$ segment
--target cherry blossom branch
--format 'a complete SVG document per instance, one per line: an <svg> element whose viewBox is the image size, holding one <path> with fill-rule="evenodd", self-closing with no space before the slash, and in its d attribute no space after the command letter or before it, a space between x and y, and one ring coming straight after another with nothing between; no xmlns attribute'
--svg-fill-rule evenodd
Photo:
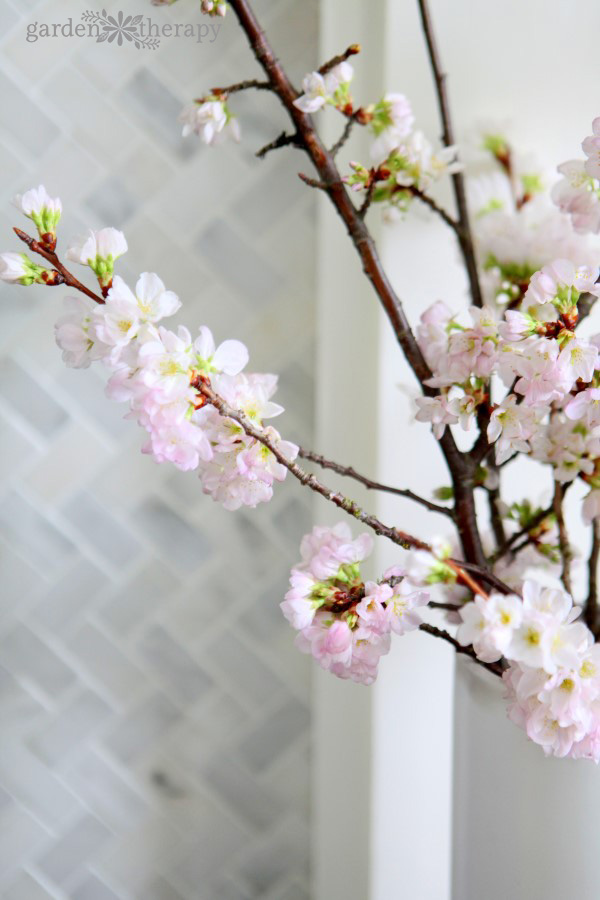
<svg viewBox="0 0 600 900"><path fill-rule="evenodd" d="M45 249L43 245L20 229L15 227L14 231L19 238L26 244L31 251L41 256L53 266L63 279L62 283L83 293L99 304L105 304L104 298L93 292L72 275L60 262L56 253Z"/></svg>
<svg viewBox="0 0 600 900"><path fill-rule="evenodd" d="M589 588L584 615L586 623L598 640L598 568L600 560L600 519L594 518L592 521L592 546L588 562L588 568Z"/></svg>
<svg viewBox="0 0 600 900"><path fill-rule="evenodd" d="M452 645L458 654L466 655L479 665L491 672L497 676L502 677L503 669L501 662L491 663L484 662L478 659L472 646L463 646L453 637L447 632L427 623L422 623L419 627L420 630L430 635L444 640Z"/></svg>
<svg viewBox="0 0 600 900"><path fill-rule="evenodd" d="M327 187L327 193L346 227L352 242L361 260L365 274L380 300L406 357L425 394L432 396L438 392L424 384L431 373L412 331L400 300L392 286L378 256L374 241L361 216L351 200L333 158L318 136L310 117L293 105L298 94L277 58L256 18L248 0L230 0L230 5L246 35L252 51L273 86L274 91L290 116L300 143L314 164L320 179ZM475 469L471 460L460 453L448 428L439 443L451 473L454 490L457 526L466 559L485 566L485 557L477 524L473 490Z"/></svg>
<svg viewBox="0 0 600 900"><path fill-rule="evenodd" d="M303 470L298 464L286 457L276 444L242 412L229 407L221 397L213 391L203 378L199 377L191 383L205 401L211 404L223 417L232 419L242 427L246 434L258 441L270 451L278 462L282 465L300 482L370 528L377 534L386 538L405 549L414 549L432 552L431 545L399 529L385 525L374 516L364 512L356 503L339 492L334 491L319 481L314 475ZM460 581L474 593L487 598L487 593L471 576L460 561L449 558L444 561L452 570ZM504 586L506 591L511 592L508 587Z"/></svg>
<svg viewBox="0 0 600 900"><path fill-rule="evenodd" d="M318 465L322 468L333 471L342 476L351 478L364 485L367 489L385 492L407 498L425 507L431 511L442 514L454 519L454 511L450 508L439 505L420 496L408 489L402 489L388 486L370 479L360 474L352 466L344 466L328 459L317 453L300 448L299 456Z"/></svg>
<svg viewBox="0 0 600 900"><path fill-rule="evenodd" d="M446 146L452 146L455 142L445 81L446 76L442 69L439 53L435 39L432 22L427 0L418 0L419 9L435 85L442 126L443 141ZM470 225L464 180L462 172L455 172L452 176L455 197L461 230L457 233L468 276L473 301L476 306L483 307L483 302L473 241Z"/></svg>
<svg viewBox="0 0 600 900"><path fill-rule="evenodd" d="M561 579L566 591L572 596L571 570L571 566L573 555L564 518L563 506L564 494L565 492L561 483L556 480L554 489L553 502L553 508L558 527L559 543L559 547L562 565L561 574Z"/></svg>

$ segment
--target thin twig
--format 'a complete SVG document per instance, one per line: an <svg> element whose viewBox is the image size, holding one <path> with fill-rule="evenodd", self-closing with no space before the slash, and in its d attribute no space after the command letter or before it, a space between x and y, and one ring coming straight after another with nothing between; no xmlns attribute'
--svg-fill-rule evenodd
<svg viewBox="0 0 600 900"><path fill-rule="evenodd" d="M439 52L436 44L431 17L427 0L418 0L422 24L428 50L430 62L435 84L442 127L443 143L448 147L455 144L445 80L447 76L443 73ZM460 228L459 241L467 272L472 296L474 304L479 307L483 306L483 301L470 225L464 179L461 171L453 173L452 178Z"/></svg>
<svg viewBox="0 0 600 900"><path fill-rule="evenodd" d="M298 176L303 183L310 187L327 192L332 186L327 183L310 177L303 173L298 173Z"/></svg>
<svg viewBox="0 0 600 900"><path fill-rule="evenodd" d="M385 485L360 474L351 466L344 466L327 459L319 454L300 448L299 456L318 465L322 468L333 471L342 476L351 478L364 485L367 489L385 492L407 498L425 507L431 511L445 515L453 519L455 514L451 508L439 505L420 496L408 489L401 489Z"/></svg>
<svg viewBox="0 0 600 900"><path fill-rule="evenodd" d="M335 157L345 144L349 138L356 120L351 116L347 121L341 136L335 144L331 148L329 152L334 159Z"/></svg>
<svg viewBox="0 0 600 900"><path fill-rule="evenodd" d="M358 211L358 215L361 220L364 220L367 213L371 205L373 198L376 185L372 180L367 189L364 201L363 202Z"/></svg>
<svg viewBox="0 0 600 900"><path fill-rule="evenodd" d="M447 632L427 623L422 623L419 627L420 630L430 635L444 640L452 645L457 653L468 656L476 663L491 672L497 676L502 677L503 669L501 662L493 663L487 663L478 659L472 646L463 646L453 637Z"/></svg>
<svg viewBox="0 0 600 900"><path fill-rule="evenodd" d="M47 250L37 241L28 235L20 229L15 227L14 230L17 236L28 246L31 251L36 253L41 256L53 266L62 277L66 285L80 291L99 304L105 304L105 299L93 292L72 275L60 262L57 256L56 252L51 252Z"/></svg>
<svg viewBox="0 0 600 900"><path fill-rule="evenodd" d="M506 594L518 594L518 592L512 589L489 569L469 562L461 561L460 565L462 569L475 575L480 580L486 584L497 589L501 593Z"/></svg>
<svg viewBox="0 0 600 900"><path fill-rule="evenodd" d="M598 638L598 567L600 559L600 519L595 517L592 521L592 547L588 562L589 590L584 613L586 623L596 638Z"/></svg>
<svg viewBox="0 0 600 900"><path fill-rule="evenodd" d="M405 188L403 186L400 190L405 190L431 209L437 215L460 237L462 233L461 225L440 206L436 202L433 198L414 186L409 186Z"/></svg>
<svg viewBox="0 0 600 900"><path fill-rule="evenodd" d="M441 610L455 612L461 610L461 605L457 604L439 602L430 600L427 605L428 607Z"/></svg>
<svg viewBox="0 0 600 900"><path fill-rule="evenodd" d="M565 522L563 508L564 492L562 484L556 480L553 498L553 509L556 519L558 527L559 547L562 565L561 574L561 579L567 593L572 594L571 571L571 566L573 555Z"/></svg>
<svg viewBox="0 0 600 900"><path fill-rule="evenodd" d="M251 89L266 90L272 91L273 89L270 81L261 81L254 79L248 79L223 88L212 88L211 93L217 95L227 95Z"/></svg>
<svg viewBox="0 0 600 900"><path fill-rule="evenodd" d="M321 66L318 70L319 74L324 75L326 74L338 65L346 61L348 58L361 52L361 44L352 44L341 54L335 56Z"/></svg>
<svg viewBox="0 0 600 900"><path fill-rule="evenodd" d="M256 152L256 157L263 160L267 154L273 150L288 146L299 147L297 135L293 134L289 134L284 131L279 136Z"/></svg>

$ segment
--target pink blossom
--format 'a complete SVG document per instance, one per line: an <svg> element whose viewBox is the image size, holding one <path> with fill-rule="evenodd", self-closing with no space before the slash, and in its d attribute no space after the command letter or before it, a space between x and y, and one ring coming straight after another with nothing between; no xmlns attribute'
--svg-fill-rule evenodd
<svg viewBox="0 0 600 900"><path fill-rule="evenodd" d="M582 144L582 148L587 158L585 165L585 169L588 174L594 178L600 179L600 117L594 119L592 125L593 134L585 138Z"/></svg>

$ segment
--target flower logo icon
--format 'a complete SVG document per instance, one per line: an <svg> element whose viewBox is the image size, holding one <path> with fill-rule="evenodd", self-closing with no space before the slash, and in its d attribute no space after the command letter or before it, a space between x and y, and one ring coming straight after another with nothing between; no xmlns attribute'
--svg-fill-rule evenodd
<svg viewBox="0 0 600 900"><path fill-rule="evenodd" d="M120 47L126 42L133 43L137 49L156 49L160 43L160 38L143 35L140 25L143 19L143 15L127 16L120 10L116 16L108 14L106 10L102 9L101 13L88 11L82 14L82 20L92 25L97 25L101 29L95 41L99 42L117 43Z"/></svg>

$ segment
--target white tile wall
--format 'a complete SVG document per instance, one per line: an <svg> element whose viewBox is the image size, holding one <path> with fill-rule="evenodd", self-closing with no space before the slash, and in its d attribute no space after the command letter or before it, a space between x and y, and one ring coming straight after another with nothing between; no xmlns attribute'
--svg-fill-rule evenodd
<svg viewBox="0 0 600 900"><path fill-rule="evenodd" d="M309 675L277 608L300 537L310 524L309 500L287 483L266 508L229 514L202 495L196 478L154 464L139 454L140 436L105 397L98 373L65 371L53 342L52 325L60 310L61 290L0 289L0 716L0 895L8 900L308 900ZM232 15L213 45L166 39L158 52L63 38L26 43L26 23L77 21L88 0L0 0L0 246L17 250L9 202L14 193L42 181L66 203L60 241L89 226L114 225L125 229L131 248L120 269L126 278L153 269L184 299L183 320L192 327L208 322L218 337L237 336L250 344L254 369L281 372L281 401L290 409L281 424L287 435L310 441L312 422L314 200L295 178L302 162L288 149L261 164L252 152L282 130L283 115L269 96L238 98L245 143L213 152L181 137L176 118L183 103L210 87L257 74ZM256 0L256 6L297 80L315 61L317 1ZM170 9L151 7L148 0L120 0L108 12L145 13L157 21L201 21L198 0L182 0Z"/></svg>

